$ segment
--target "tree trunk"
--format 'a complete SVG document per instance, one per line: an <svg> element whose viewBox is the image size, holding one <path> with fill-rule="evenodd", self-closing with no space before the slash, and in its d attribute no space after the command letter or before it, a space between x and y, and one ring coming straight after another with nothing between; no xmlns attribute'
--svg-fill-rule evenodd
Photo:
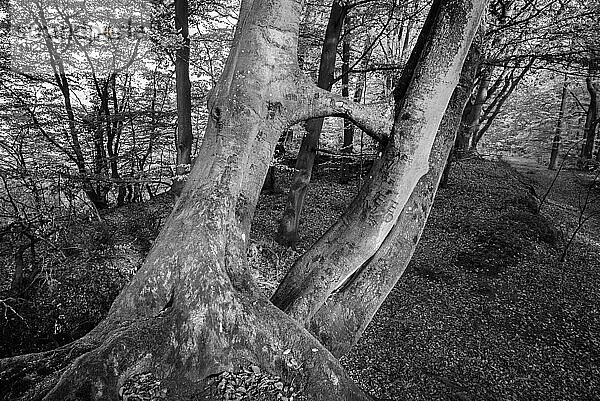
<svg viewBox="0 0 600 401"><path fill-rule="evenodd" d="M586 77L586 86L590 96L590 101L586 115L584 130L584 138L585 140L580 157L583 159L590 160L592 159L594 145L596 137L596 130L598 119L597 85L592 82L591 76Z"/></svg>
<svg viewBox="0 0 600 401"><path fill-rule="evenodd" d="M471 127L473 126L475 117L474 108L474 100L471 96L464 107L456 137L453 152L453 157L457 159L461 159L465 157L470 149L471 139Z"/></svg>
<svg viewBox="0 0 600 401"><path fill-rule="evenodd" d="M417 17L420 4L420 0L412 0L412 4L413 6L409 13L408 19L406 27L404 34L404 40L402 46L402 51L400 55L400 62L403 63L407 60L410 54L410 44L411 36L414 24Z"/></svg>
<svg viewBox="0 0 600 401"><path fill-rule="evenodd" d="M323 125L323 118L308 120L305 126L306 132L301 143L298 155L293 178L284 212L279 225L277 240L284 244L293 246L299 240L298 233L298 225L306 194L311 178L320 136ZM334 78L336 54L337 47L348 8L340 0L334 0L332 6L324 39L320 63L317 87L330 91Z"/></svg>
<svg viewBox="0 0 600 401"><path fill-rule="evenodd" d="M347 375L332 354L303 327L307 320L286 315L261 294L248 271L246 252L250 224L261 187L280 132L288 126L313 117L344 116L377 138L387 126L373 120L374 111L314 86L298 69L296 53L301 4L294 0L244 0L231 50L223 73L209 100L209 120L205 137L196 163L182 192L144 264L114 302L105 321L79 341L49 353L29 355L0 361L0 391L20 391L15 381L28 381L33 392L11 397L52 400L116 400L128 379L147 373L171 400L202 400L219 398L218 381L226 380L225 371L247 376L268 386L272 378L293 384L307 400L369 400ZM340 231L342 239L354 239L355 231L366 236L373 254L359 253L363 261L356 266L353 252L339 262L358 267L375 254L392 229L421 177L427 173L429 155L444 111L456 84L466 54L487 1L457 1L451 3L435 0L415 58L414 68L406 74L412 77L403 98L398 97L396 118L384 154L376 163L372 178L341 222L352 229ZM329 255L311 262L325 283L340 282L340 272L331 270ZM329 232L318 244L329 243L334 249L339 245ZM36 383L42 364L49 381ZM370 225L361 225L357 217L363 213Z"/></svg>
<svg viewBox="0 0 600 401"><path fill-rule="evenodd" d="M492 66L484 66L481 71L478 88L471 108L470 109L470 114L467 118L465 128L467 132L459 134L459 138L464 136L463 143L468 144L468 148L457 148L456 150L457 158L462 158L470 150L475 152L477 144L473 140L480 128L481 124L481 118L484 105L487 99L487 94L490 83L490 79L492 75L494 67Z"/></svg>
<svg viewBox="0 0 600 401"><path fill-rule="evenodd" d="M110 177L116 182L120 181L120 175L118 169L118 158L119 138L120 134L117 130L118 126L116 122L118 118L118 106L116 98L116 73L112 73L102 85L101 98L101 105L104 116L104 123L107 141L106 142L106 147L108 158L108 165L110 169ZM125 194L122 184L117 184L118 188L117 206L123 206ZM110 191L111 181L107 179L107 183L102 183L102 190L107 193ZM111 109L109 105L112 100L113 103L113 112L111 115Z"/></svg>
<svg viewBox="0 0 600 401"><path fill-rule="evenodd" d="M419 180L428 171L428 158L439 125L451 95L458 81L463 62L476 30L482 10L477 1L470 13L454 3L450 5L435 0L395 94L396 106L394 127L391 136L380 157L375 161L370 174L370 180L365 183L357 197L339 220L301 257L296 261L272 297L273 303L307 326L318 309L326 302L330 295L344 286L346 282L372 258L390 232Z"/></svg>
<svg viewBox="0 0 600 401"><path fill-rule="evenodd" d="M175 0L175 28L181 41L176 52L176 60L175 64L176 78L177 120L176 153L176 162L175 175L171 189L174 194L180 195L191 166L191 150L193 141L192 132L191 105L191 85L189 75L190 44L188 16L189 12L188 0Z"/></svg>
<svg viewBox="0 0 600 401"><path fill-rule="evenodd" d="M270 165L267 172L265 180L262 187L262 191L269 192L275 192L276 190L275 170L273 165Z"/></svg>
<svg viewBox="0 0 600 401"><path fill-rule="evenodd" d="M349 24L350 26L350 19L348 16L344 22L344 36L342 50L342 97L349 99L349 83L351 42ZM354 125L349 120L345 119L343 121L343 140L342 153L352 153L354 130ZM351 159L343 156L341 162L342 169L340 179L341 183L345 184L349 182L350 178L350 173L349 164Z"/></svg>
<svg viewBox="0 0 600 401"><path fill-rule="evenodd" d="M483 35L480 31L477 41L473 43L463 67L459 84L455 89L437 133L429 158L429 171L420 179L391 231L373 257L347 280L342 287L335 291L311 319L309 326L311 332L337 357L346 354L359 339L373 317L406 268L415 250L428 216L451 149L465 104L471 93L480 59Z"/></svg>
<svg viewBox="0 0 600 401"><path fill-rule="evenodd" d="M567 76L565 73L562 89L561 98L561 102L555 130L555 134L553 138L550 159L548 170L556 170L558 163L558 156L560 147L561 137L563 129L564 121L564 117L566 105L568 86Z"/></svg>
<svg viewBox="0 0 600 401"><path fill-rule="evenodd" d="M119 171L119 156L121 136L123 129L123 120L121 114L125 107L126 96L123 97L122 104L120 104L117 95L116 80L117 74L113 73L110 81L111 93L111 99L113 107L112 131L112 137L110 142L111 172L111 178L117 182L117 206L121 206L125 204L126 190L126 185L122 182L121 175ZM127 76L125 76L124 91L126 90Z"/></svg>

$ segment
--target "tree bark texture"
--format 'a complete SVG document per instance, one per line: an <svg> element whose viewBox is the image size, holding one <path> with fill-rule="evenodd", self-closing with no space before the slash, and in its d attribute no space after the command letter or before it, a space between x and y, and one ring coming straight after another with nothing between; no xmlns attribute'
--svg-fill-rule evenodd
<svg viewBox="0 0 600 401"><path fill-rule="evenodd" d="M420 178L428 171L428 160L437 130L451 95L459 79L461 68L485 7L485 2L462 3L434 1L414 51L406 65L415 67L406 74L411 78L405 88L396 89L396 108L394 126L388 142L373 166L368 180L342 217L302 256L296 261L272 297L272 302L307 327L314 315L334 292L343 287L348 280L372 258L392 229Z"/></svg>
<svg viewBox="0 0 600 401"><path fill-rule="evenodd" d="M463 66L460 81L451 98L435 138L429 158L429 171L421 177L392 229L372 258L346 281L343 286L332 294L311 319L308 329L337 357L345 355L360 338L369 323L406 268L414 252L430 212L437 189L453 144L465 104L471 94L481 54L481 40L473 44Z"/></svg>

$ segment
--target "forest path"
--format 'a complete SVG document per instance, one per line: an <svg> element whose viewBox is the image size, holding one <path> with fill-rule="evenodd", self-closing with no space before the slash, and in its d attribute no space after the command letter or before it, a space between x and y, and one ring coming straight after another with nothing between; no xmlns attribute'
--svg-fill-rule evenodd
<svg viewBox="0 0 600 401"><path fill-rule="evenodd" d="M551 216L568 240L576 231L577 239L584 242L600 245L600 171L581 171L571 168L565 168L555 171L548 170L547 166L539 164L533 159L518 157L503 158L528 180L528 184L533 186L539 199L544 199L541 210L544 215Z"/></svg>

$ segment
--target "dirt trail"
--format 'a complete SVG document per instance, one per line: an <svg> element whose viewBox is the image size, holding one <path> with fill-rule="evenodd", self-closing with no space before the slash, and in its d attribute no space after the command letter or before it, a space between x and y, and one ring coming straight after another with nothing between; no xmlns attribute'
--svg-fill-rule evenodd
<svg viewBox="0 0 600 401"><path fill-rule="evenodd" d="M528 180L528 184L532 185L538 197L543 200L542 213L555 221L568 240L577 231L576 240L600 246L600 171L592 172L584 172L569 168L564 168L559 171L549 171L545 165L538 164L535 160L521 157L512 157L504 159Z"/></svg>

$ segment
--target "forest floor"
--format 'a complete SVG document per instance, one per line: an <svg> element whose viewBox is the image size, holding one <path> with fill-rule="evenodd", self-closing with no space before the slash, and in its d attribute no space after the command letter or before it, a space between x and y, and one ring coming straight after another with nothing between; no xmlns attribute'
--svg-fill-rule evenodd
<svg viewBox="0 0 600 401"><path fill-rule="evenodd" d="M594 175L562 171L537 214L537 202L532 193L542 198L555 175L528 162L513 161L516 169L506 163L474 159L455 164L446 188L440 189L420 244L408 268L355 348L341 360L354 379L379 400L447 400L600 399L600 214L600 187L589 185ZM102 318L114 297L141 263L170 208L173 199L165 195L149 203L134 205L104 214L102 222L89 222L65 231L59 244L60 256L46 258L36 283L0 313L0 357L47 349L79 337ZM294 259L327 229L357 192L361 180L356 174L349 184L340 184L337 165L321 165L308 194L306 207L300 228L301 241L295 250L278 245L273 239L286 197L280 192L263 194L258 204L248 252L253 275L268 296ZM563 263L559 260L581 217L587 219L574 238ZM9 279L7 269L0 271L0 299L9 299L4 293ZM281 187L286 189L291 172L284 170L277 173ZM587 193L589 202L582 214L581 200Z"/></svg>
<svg viewBox="0 0 600 401"><path fill-rule="evenodd" d="M440 190L419 247L407 271L382 307L359 344L344 361L355 379L383 400L429 400L433 399L490 400L600 399L600 295L597 289L600 282L600 230L596 229L600 218L592 212L600 208L600 189L591 189L594 198L583 216L590 217L570 247L565 262L559 261L565 246L577 226L580 196L589 192L590 175L573 180L573 172L562 172L542 206L541 215L535 213L535 205L530 203L531 185L541 199L555 176L543 168L518 165L521 175L505 163L482 161L460 162L453 170L447 188Z"/></svg>

